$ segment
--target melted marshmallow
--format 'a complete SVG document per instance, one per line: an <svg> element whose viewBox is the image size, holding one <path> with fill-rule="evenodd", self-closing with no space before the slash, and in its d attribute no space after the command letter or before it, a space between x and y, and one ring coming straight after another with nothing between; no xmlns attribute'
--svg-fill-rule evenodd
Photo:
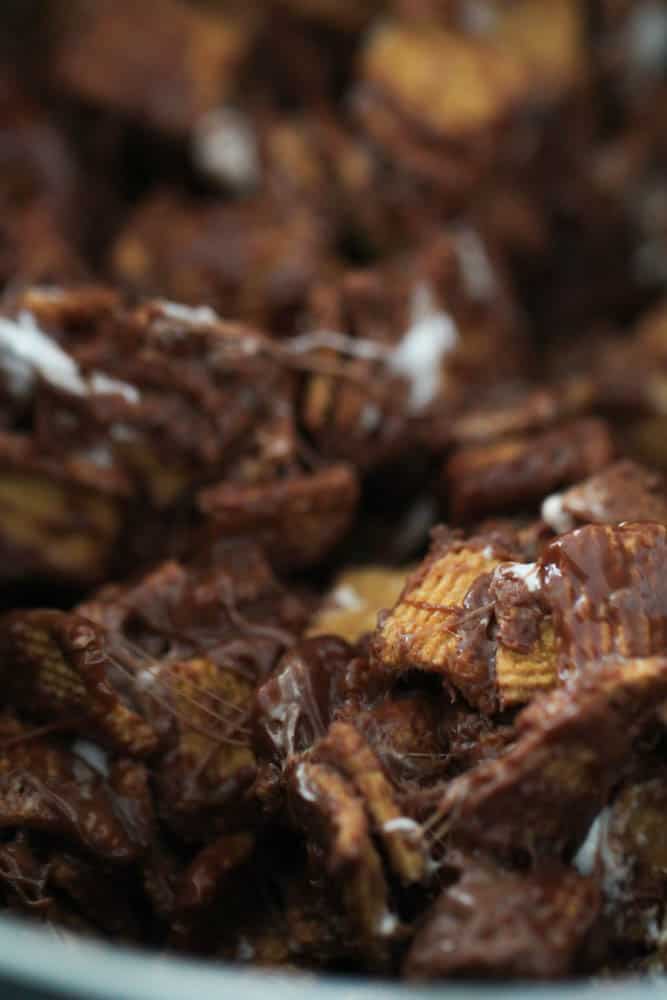
<svg viewBox="0 0 667 1000"><path fill-rule="evenodd" d="M342 584L335 589L332 595L334 602L341 608L352 611L361 609L365 604L351 585Z"/></svg>
<svg viewBox="0 0 667 1000"><path fill-rule="evenodd" d="M20 399L30 395L38 374L57 387L73 394L81 395L85 393L86 387L75 362L60 348L58 344L39 329L30 313L22 311L16 319L0 318L0 367L6 374L12 394Z"/></svg>
<svg viewBox="0 0 667 1000"><path fill-rule="evenodd" d="M381 936L389 936L395 933L399 925L397 917L389 911L385 911L379 921L378 931Z"/></svg>
<svg viewBox="0 0 667 1000"><path fill-rule="evenodd" d="M456 235L454 244L459 260L466 290L473 300L479 302L488 301L494 294L497 288L494 270L485 246L477 233L468 227L464 227Z"/></svg>
<svg viewBox="0 0 667 1000"><path fill-rule="evenodd" d="M320 330L296 336L286 341L286 347L290 352L299 354L322 349L330 350L364 360L386 360L388 352L386 346L363 338L354 338L336 331Z"/></svg>
<svg viewBox="0 0 667 1000"><path fill-rule="evenodd" d="M415 821L405 816L399 816L385 822L382 826L383 833L405 833L416 838L421 838L422 828Z"/></svg>
<svg viewBox="0 0 667 1000"><path fill-rule="evenodd" d="M30 313L22 311L16 319L0 318L0 368L6 373L11 393L18 398L24 398L31 393L38 375L57 388L73 395L101 394L105 395L112 394L120 395L129 403L138 403L140 396L135 387L110 377L101 372L93 372L88 379L83 377L76 362L50 337L39 328Z"/></svg>
<svg viewBox="0 0 667 1000"><path fill-rule="evenodd" d="M527 589L531 592L538 592L541 588L540 568L537 563L528 563L508 562L500 565L496 568L495 575L512 578L523 582Z"/></svg>
<svg viewBox="0 0 667 1000"><path fill-rule="evenodd" d="M159 300L158 304L164 316L174 321L195 327L203 326L207 326L218 321L218 316L212 308L204 305L195 307L190 307L179 303L175 303L167 300Z"/></svg>
<svg viewBox="0 0 667 1000"><path fill-rule="evenodd" d="M110 377L100 372L95 371L91 375L88 381L88 387L91 392L104 395L113 394L120 395L129 403L138 403L140 399L140 395L138 391L134 386L119 380Z"/></svg>
<svg viewBox="0 0 667 1000"><path fill-rule="evenodd" d="M446 313L437 309L430 288L422 282L414 290L411 307L411 325L399 343L389 356L389 367L398 375L405 377L410 383L409 405L412 412L417 414L427 408L437 396L442 384L441 368L444 357L456 347L460 336L451 317Z"/></svg>
<svg viewBox="0 0 667 1000"><path fill-rule="evenodd" d="M614 853L609 843L608 833L611 814L610 808L606 807L596 817L590 827L587 836L573 860L574 867L583 875L591 875L599 864L601 873L602 885L607 900L614 902L623 902L627 896L627 883L630 872L631 863L628 859L624 864Z"/></svg>
<svg viewBox="0 0 667 1000"><path fill-rule="evenodd" d="M306 801L315 802L317 801L317 796L308 782L307 775L303 764L300 764L295 771L296 781L299 795Z"/></svg>
<svg viewBox="0 0 667 1000"><path fill-rule="evenodd" d="M552 494L544 499L541 506L541 519L558 534L563 534L573 530L576 525L574 518L564 509L562 494Z"/></svg>
<svg viewBox="0 0 667 1000"><path fill-rule="evenodd" d="M305 353L316 350L327 349L361 359L382 362L395 374L410 381L409 407L413 413L421 412L435 399L442 385L441 367L444 357L455 348L459 340L459 333L450 315L436 308L431 290L425 283L419 283L414 290L411 304L409 328L396 346L389 351L386 345L362 338L353 338L335 331L319 330L295 337L286 342L287 349L294 353ZM377 415L372 409L360 419L371 424L375 422Z"/></svg>
<svg viewBox="0 0 667 1000"><path fill-rule="evenodd" d="M606 826L609 810L605 809L595 817L583 842L573 860L573 865L581 875L588 876L592 874L595 868L603 834L603 830Z"/></svg>
<svg viewBox="0 0 667 1000"><path fill-rule="evenodd" d="M158 674L154 667L148 667L137 672L134 681L136 688L139 692L144 692L149 690L159 682Z"/></svg>
<svg viewBox="0 0 667 1000"><path fill-rule="evenodd" d="M109 772L108 756L105 750L96 744L90 741L82 739L78 739L71 745L71 752L86 763L94 770L106 777L108 776Z"/></svg>
<svg viewBox="0 0 667 1000"><path fill-rule="evenodd" d="M249 117L234 108L220 108L207 113L197 124L194 135L194 158L200 168L213 177L236 190L243 191L255 186L260 181L261 167L256 135Z"/></svg>

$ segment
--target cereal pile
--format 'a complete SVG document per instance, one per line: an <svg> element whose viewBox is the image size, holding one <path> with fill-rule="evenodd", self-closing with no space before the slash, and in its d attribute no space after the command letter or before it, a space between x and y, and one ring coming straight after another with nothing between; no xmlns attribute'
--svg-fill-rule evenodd
<svg viewBox="0 0 667 1000"><path fill-rule="evenodd" d="M0 17L0 660L0 909L70 932L241 964L422 979L562 977L664 972L667 962L667 284L667 8L658 0L5 0Z"/></svg>

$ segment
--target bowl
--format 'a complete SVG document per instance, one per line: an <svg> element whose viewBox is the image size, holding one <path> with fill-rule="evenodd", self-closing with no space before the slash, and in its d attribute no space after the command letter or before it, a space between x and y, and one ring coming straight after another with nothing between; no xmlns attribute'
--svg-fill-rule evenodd
<svg viewBox="0 0 667 1000"><path fill-rule="evenodd" d="M650 1000L667 997L667 978L619 981L583 981L554 984L483 983L445 983L422 985L352 978L241 969L227 964L179 959L96 942L70 935L66 936L4 916L0 920L0 1000L228 1000L351 1000L527 1000Z"/></svg>

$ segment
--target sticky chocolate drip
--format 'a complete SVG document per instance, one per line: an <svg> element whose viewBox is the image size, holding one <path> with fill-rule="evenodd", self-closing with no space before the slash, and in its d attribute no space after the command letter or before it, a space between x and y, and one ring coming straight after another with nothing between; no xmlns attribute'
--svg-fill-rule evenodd
<svg viewBox="0 0 667 1000"><path fill-rule="evenodd" d="M590 663L614 654L626 657L645 656L661 653L667 644L667 581L663 572L667 555L667 527L661 524L646 522L614 526L590 525L581 527L554 540L545 550L540 561L544 600L552 613L558 644L559 670L562 677L585 668Z"/></svg>

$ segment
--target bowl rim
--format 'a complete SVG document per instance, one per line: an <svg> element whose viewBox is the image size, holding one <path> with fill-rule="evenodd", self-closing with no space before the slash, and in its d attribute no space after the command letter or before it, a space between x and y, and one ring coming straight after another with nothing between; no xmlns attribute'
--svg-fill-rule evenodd
<svg viewBox="0 0 667 1000"><path fill-rule="evenodd" d="M137 950L31 926L25 920L0 915L0 981L21 988L42 990L56 998L103 1000L184 1000L192 996L200 1000L221 1000L226 996L248 1000L265 1000L270 989L274 1000L433 1000L480 1000L547 997L556 1000L590 1000L603 997L610 1000L649 1000L667 995L667 978L657 977L644 980L584 981L557 984L481 983L445 983L422 985L384 981L371 981L350 977L239 968L226 963L175 958L164 954Z"/></svg>

